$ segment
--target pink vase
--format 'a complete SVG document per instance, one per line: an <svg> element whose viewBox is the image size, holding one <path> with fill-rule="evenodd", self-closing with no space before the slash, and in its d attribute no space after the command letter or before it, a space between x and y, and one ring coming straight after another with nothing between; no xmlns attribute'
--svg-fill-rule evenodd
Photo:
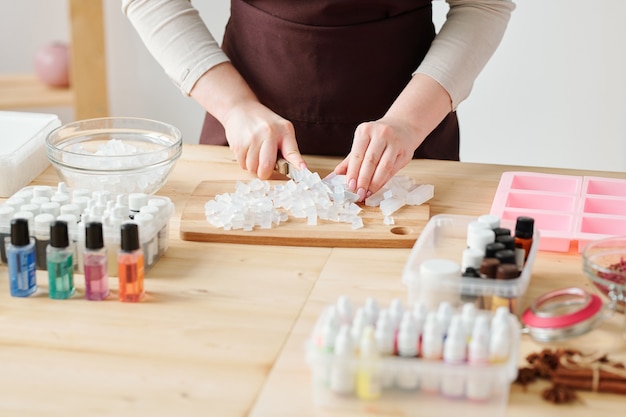
<svg viewBox="0 0 626 417"><path fill-rule="evenodd" d="M34 59L34 66L35 72L40 81L45 84L52 87L65 87L69 86L69 48L65 43L55 42L43 46L37 50Z"/></svg>

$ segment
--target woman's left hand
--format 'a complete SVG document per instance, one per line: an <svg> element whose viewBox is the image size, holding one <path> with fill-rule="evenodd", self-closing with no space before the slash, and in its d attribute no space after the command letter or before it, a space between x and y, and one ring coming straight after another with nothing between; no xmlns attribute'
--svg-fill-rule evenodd
<svg viewBox="0 0 626 417"><path fill-rule="evenodd" d="M350 153L334 170L334 174L346 174L350 191L357 193L360 201L382 188L397 172L411 161L415 150L421 141L416 138L420 137L411 126L402 120L388 117L384 117L376 121L362 123L357 128Z"/></svg>

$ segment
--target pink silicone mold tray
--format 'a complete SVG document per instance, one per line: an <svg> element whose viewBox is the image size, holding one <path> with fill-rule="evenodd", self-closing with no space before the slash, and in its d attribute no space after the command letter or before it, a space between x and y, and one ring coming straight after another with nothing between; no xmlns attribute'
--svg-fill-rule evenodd
<svg viewBox="0 0 626 417"><path fill-rule="evenodd" d="M533 217L541 235L539 250L568 252L572 241L577 241L579 253L590 241L612 236L626 236L626 179L620 179L584 176L575 176L522 172L504 172L502 176L491 207L491 214L497 215L504 219L513 220L522 215Z"/></svg>

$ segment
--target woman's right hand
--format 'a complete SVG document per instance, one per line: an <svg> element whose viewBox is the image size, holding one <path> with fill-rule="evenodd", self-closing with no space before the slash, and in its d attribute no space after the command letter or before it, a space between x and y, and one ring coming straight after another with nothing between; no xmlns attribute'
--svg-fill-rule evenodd
<svg viewBox="0 0 626 417"><path fill-rule="evenodd" d="M307 167L299 151L292 123L275 113L259 102L254 100L248 100L233 107L226 114L223 121L227 140L239 163L242 168L256 174L261 179L268 179L274 170L277 159L279 153L296 168Z"/></svg>
<svg viewBox="0 0 626 417"><path fill-rule="evenodd" d="M292 123L277 114L262 104L230 62L225 62L214 67L202 75L189 94L207 111L219 120L225 129L226 138L241 167L255 174L261 179L268 179L274 170L279 153L296 168L307 167L299 151Z"/></svg>

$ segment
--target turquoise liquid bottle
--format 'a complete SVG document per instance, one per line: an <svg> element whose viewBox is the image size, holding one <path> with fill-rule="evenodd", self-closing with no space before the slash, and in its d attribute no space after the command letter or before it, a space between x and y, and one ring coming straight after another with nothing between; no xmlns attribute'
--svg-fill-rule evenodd
<svg viewBox="0 0 626 417"><path fill-rule="evenodd" d="M52 223L50 227L50 243L47 248L47 266L49 281L49 297L53 299L66 299L71 297L75 291L73 275L74 264L73 257L73 250L69 245L68 227L66 222L57 220Z"/></svg>

